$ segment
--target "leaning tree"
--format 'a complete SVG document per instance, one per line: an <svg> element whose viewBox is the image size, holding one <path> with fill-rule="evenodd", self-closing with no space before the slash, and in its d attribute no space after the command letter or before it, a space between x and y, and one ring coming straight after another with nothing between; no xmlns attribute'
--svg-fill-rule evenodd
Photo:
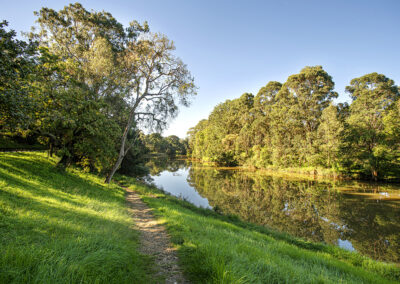
<svg viewBox="0 0 400 284"><path fill-rule="evenodd" d="M147 33L138 40L131 41L126 45L125 55L122 60L121 64L124 70L121 74L125 79L125 84L128 90L125 99L129 107L129 115L126 120L126 124L121 139L118 157L113 167L107 176L106 181L108 184L120 166L125 156L131 147L127 141L129 131L134 123L143 126L161 130L166 126L169 119L177 116L178 103L188 107L191 97L196 94L196 88L194 84L194 80L184 63L172 53L175 48L173 42L163 35Z"/></svg>

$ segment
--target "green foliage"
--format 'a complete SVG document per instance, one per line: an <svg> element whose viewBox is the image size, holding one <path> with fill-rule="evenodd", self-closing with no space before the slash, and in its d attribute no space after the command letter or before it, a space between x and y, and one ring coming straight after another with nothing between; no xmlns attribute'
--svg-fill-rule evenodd
<svg viewBox="0 0 400 284"><path fill-rule="evenodd" d="M348 252L338 248L321 244L316 244L275 232L266 228L246 223L232 217L220 215L210 210L200 209L186 202L164 194L156 189L145 186L125 177L119 177L120 181L141 193L144 201L153 208L156 215L164 221L174 243L178 249L180 260L185 272L193 283L313 283L317 282L348 283L395 283L400 277L399 267L370 260L357 254Z"/></svg>
<svg viewBox="0 0 400 284"><path fill-rule="evenodd" d="M127 134L133 124L151 129L163 130L167 124L168 119L176 117L178 110L178 103L187 107L190 103L191 96L196 94L196 87L194 84L194 79L183 62L172 53L175 48L174 44L166 36L159 34L145 34L138 40L128 41L126 45L126 51L122 61L124 66L122 75L123 81L122 86L126 86L126 97L125 99L128 103L128 110L129 114L126 120L123 134L121 140L118 157L106 178L106 182L110 182L114 174L122 162L129 148L126 142Z"/></svg>
<svg viewBox="0 0 400 284"><path fill-rule="evenodd" d="M216 106L207 120L202 120L188 132L190 153L193 158L228 166L242 165L260 168L294 168L309 167L333 169L338 172L351 175L355 174L381 179L400 177L399 118L398 103L399 91L393 81L380 74L372 73L353 80L347 89L353 99L352 105L342 104L334 105L331 100L338 96L334 89L334 83L330 75L325 72L320 66L302 68L301 73L290 76L284 84L273 81L262 87L255 97L250 94L243 94L239 99L229 100Z"/></svg>
<svg viewBox="0 0 400 284"><path fill-rule="evenodd" d="M1 153L0 159L0 283L143 283L151 280L149 276L152 263L144 256L138 253L138 233L132 229L132 220L126 209L124 190L115 185L105 186L100 178L91 174L85 174L72 168L65 172L60 172L54 167L57 162L55 158L47 159L45 153L19 153L7 154Z"/></svg>
<svg viewBox="0 0 400 284"><path fill-rule="evenodd" d="M320 124L317 130L315 142L317 150L316 159L317 159L316 164L324 165L324 167L329 168L338 168L338 161L339 153L342 141L342 137L344 129L344 123L340 120L337 106L332 104L323 110L320 120Z"/></svg>
<svg viewBox="0 0 400 284"><path fill-rule="evenodd" d="M0 131L22 132L28 131L49 148L50 154L55 153L61 157L59 165L64 168L74 163L88 169L108 174L108 183L125 156L129 155L130 161L139 158L139 147L135 138L129 137L131 132L139 132L138 127L163 129L168 119L176 116L179 103L185 106L189 105L191 95L196 93L194 80L184 63L172 53L176 47L165 35L149 33L147 22L140 24L133 20L126 29L108 12L87 11L80 3L69 4L59 11L43 7L39 12L35 12L39 28L29 34L29 43L14 39L15 31L5 31L6 22L0 23L1 40L0 45ZM171 137L167 145L173 145L167 149L184 155L187 149Z"/></svg>
<svg viewBox="0 0 400 284"><path fill-rule="evenodd" d="M139 130L136 129L131 131L128 137L128 140L131 141L131 147L124 159L118 172L118 173L130 176L143 176L149 173L149 169L145 166L145 162L147 162L146 156L149 152L149 150L145 144L145 135Z"/></svg>
<svg viewBox="0 0 400 284"><path fill-rule="evenodd" d="M398 102L400 95L398 87L394 85L394 81L389 79L382 74L372 73L352 80L349 86L346 87L346 91L350 94L353 101L350 107L350 113L346 121L347 125L344 152L346 154L347 166L350 170L354 170L359 172L374 179L383 178L394 174L393 169L398 172L399 168L399 143L396 138L400 130L397 122L400 118L398 111Z"/></svg>
<svg viewBox="0 0 400 284"><path fill-rule="evenodd" d="M117 145L117 138L121 132L118 122L114 119L110 119L109 115L102 110L106 108L107 104L105 100L93 98L93 92L71 77L64 62L60 61L58 56L51 55L46 48L41 48L40 63L37 67L36 79L33 83L36 87L36 93L34 97L37 106L35 114L35 121L30 128L38 134L42 143L49 145L50 149L63 158L59 161L64 167L72 163L76 163L88 169L101 171L108 167L114 158Z"/></svg>
<svg viewBox="0 0 400 284"><path fill-rule="evenodd" d="M145 135L144 140L145 146L149 149L150 153L155 154L165 154L171 157L178 155L186 155L186 144L185 140L181 139L175 135L171 135L167 137L163 137L158 133L151 133L153 134Z"/></svg>
<svg viewBox="0 0 400 284"><path fill-rule="evenodd" d="M90 170L104 171L108 170L114 161L118 145L118 137L122 135L123 118L126 114L127 106L123 99L125 89L121 84L120 73L124 71L118 61L124 56L124 45L127 38L137 38L134 28L139 32L143 28L138 25L130 27L129 32L107 12L90 12L84 9L78 2L65 7L59 11L43 7L37 14L40 28L36 34L32 33L31 38L40 39L41 55L37 69L37 79L33 82L37 87L36 97L40 106L35 126L42 137L42 141L47 144L62 157L60 162L64 167L72 163L77 163Z"/></svg>
<svg viewBox="0 0 400 284"><path fill-rule="evenodd" d="M0 131L9 130L13 131L17 128L22 126L24 128L28 125L31 120L31 115L35 108L30 97L31 86L30 85L31 75L35 65L35 61L36 45L33 41L28 43L20 40L15 39L16 31L6 31L7 23L5 20L0 23Z"/></svg>

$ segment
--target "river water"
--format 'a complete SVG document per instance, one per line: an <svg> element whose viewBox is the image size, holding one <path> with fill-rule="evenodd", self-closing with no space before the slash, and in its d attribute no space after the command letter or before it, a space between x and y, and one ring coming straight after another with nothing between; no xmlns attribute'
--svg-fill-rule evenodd
<svg viewBox="0 0 400 284"><path fill-rule="evenodd" d="M288 176L281 176L247 170L210 167L184 160L165 160L159 159L150 161L148 165L151 169L151 178L157 186L172 194L188 201L199 207L209 208L225 214L237 215L243 220L262 225L309 240L337 245L351 251L356 251L375 259L400 263L400 186L387 184L334 181L321 181L310 179L301 179Z"/></svg>

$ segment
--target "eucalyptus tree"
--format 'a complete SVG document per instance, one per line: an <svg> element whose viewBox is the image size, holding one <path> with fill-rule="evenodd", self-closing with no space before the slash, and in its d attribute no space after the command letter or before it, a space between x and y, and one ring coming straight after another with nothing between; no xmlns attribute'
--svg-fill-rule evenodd
<svg viewBox="0 0 400 284"><path fill-rule="evenodd" d="M298 74L289 76L287 80L276 97L278 101L274 109L274 121L284 128L279 130L278 129L280 138L275 139L274 146L278 146L282 138L288 143L287 148L283 152L295 166L302 166L306 164L312 164L315 153L315 149L313 145L322 112L338 94L334 90L334 83L331 76L320 66L304 67ZM283 160L281 156L279 160Z"/></svg>
<svg viewBox="0 0 400 284"><path fill-rule="evenodd" d="M257 94L254 99L254 107L262 113L267 114L269 110L269 106L273 105L275 101L275 97L282 87L282 83L275 81L269 81L266 86L262 87Z"/></svg>
<svg viewBox="0 0 400 284"><path fill-rule="evenodd" d="M346 138L347 152L346 150L347 161L353 170L357 170L370 175L372 179L378 179L384 175L383 170L389 168L399 159L398 152L398 143L393 144L392 137L395 137L398 132L396 125L399 120L396 103L399 99L400 95L399 89L394 83L394 81L381 74L375 73L370 73L358 78L351 80L350 85L345 88L350 95L353 101L350 107L350 114L346 121L348 125L348 129Z"/></svg>
<svg viewBox="0 0 400 284"><path fill-rule="evenodd" d="M110 143L109 147L118 153L105 181L109 182L117 169L119 168L124 157L134 144L129 142L129 133L136 127L147 127L161 129L165 126L169 118L176 116L178 102L188 106L190 95L195 93L196 88L189 72L181 60L173 55L174 44L162 35L149 33L147 22L141 25L135 21L131 22L128 28L124 28L110 13L104 12L86 11L79 2L65 7L59 11L43 7L36 15L38 16L39 32L31 32L31 37L38 39L41 45L48 48L49 52L58 56L63 63L64 69L76 84L73 88L66 88L66 92L77 93L76 88L80 88L81 102L91 102L92 109L103 115L116 126L120 128L120 135L113 131L107 134L114 137L120 136L120 142ZM90 121L86 120L83 127L90 131L87 138L99 136L93 134L99 131L105 132L116 127L90 127ZM70 132L74 133L78 130L74 128ZM101 142L94 138L93 143Z"/></svg>
<svg viewBox="0 0 400 284"><path fill-rule="evenodd" d="M124 64L124 78L128 91L125 100L127 102L129 114L125 123L124 131L121 138L120 146L118 156L114 165L107 177L105 182L109 183L123 160L130 147L126 142L129 130L135 121L140 125L148 128L162 130L167 124L168 119L175 117L178 111L178 103L188 107L190 103L191 96L196 94L196 87L194 84L194 79L183 62L173 54L175 47L173 43L163 35L149 33L140 37L139 40L133 40L127 43L123 60Z"/></svg>
<svg viewBox="0 0 400 284"><path fill-rule="evenodd" d="M35 12L39 26L39 30L31 32L30 36L39 40L40 44L48 48L50 52L60 57L66 64L69 74L74 77L77 81L82 83L91 91L93 96L97 98L108 95L114 95L120 86L118 83L119 67L118 60L124 49L126 40L137 38L140 32L149 30L146 23L142 26L133 21L126 30L110 13L104 12L87 11L81 4L75 3L64 7L62 10L58 11L48 8L42 8L39 12Z"/></svg>
<svg viewBox="0 0 400 284"><path fill-rule="evenodd" d="M96 149L96 156L103 159L102 154L109 157L103 160L103 169L113 161L109 158L111 153L116 151L117 143L114 138L119 136L122 126L121 118L126 117L126 104L123 99L127 89L122 83L120 74L122 71L120 62L125 48L126 42L135 40L140 33L149 31L146 23L142 26L133 21L126 30L111 14L104 12L87 11L80 3L68 5L59 11L43 7L36 15L39 28L30 32L30 37L38 41L42 50L46 50L48 60L42 64L43 73L42 80L38 79L40 92L36 97L42 97L42 116L39 126L40 133L46 137L53 137L50 141L58 146L62 164L67 165L73 160L85 163L91 157L89 153ZM50 122L45 125L44 121Z"/></svg>

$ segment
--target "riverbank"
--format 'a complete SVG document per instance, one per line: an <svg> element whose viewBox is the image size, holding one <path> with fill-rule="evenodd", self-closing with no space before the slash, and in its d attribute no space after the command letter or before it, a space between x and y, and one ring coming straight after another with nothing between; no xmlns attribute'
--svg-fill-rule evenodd
<svg viewBox="0 0 400 284"><path fill-rule="evenodd" d="M284 168L276 167L272 166L263 168L259 168L249 164L240 165L236 166L222 166L215 162L213 162L187 157L187 159L193 162L198 163L204 166L208 166L213 167L220 169L233 169L238 170L256 171L260 173L264 173L270 175L281 176L305 179L326 180L339 180L343 181L345 180L349 181L351 180L358 181L375 182L396 183L400 183L400 177L391 177L386 179L375 181L367 178L363 178L361 174L356 172L352 173L347 173L330 168L314 167L294 167Z"/></svg>
<svg viewBox="0 0 400 284"><path fill-rule="evenodd" d="M171 241L177 246L181 264L187 277L194 283L282 283L313 283L317 282L346 283L395 283L400 280L400 268L393 264L388 264L372 260L357 253L353 253L333 246L309 242L259 226L244 222L233 216L222 216L210 210L198 208L187 202L165 194L157 189L138 182L131 178L119 176L119 181L140 194L143 200L152 208L154 213L165 225L171 236Z"/></svg>
<svg viewBox="0 0 400 284"><path fill-rule="evenodd" d="M46 153L21 152L23 153L0 153L0 283L151 283L156 281L151 278L153 267L153 261L139 252L139 240L137 231L132 228L132 219L128 212L125 197L125 190L114 184L104 185L103 178L91 174L83 173L77 169L68 169L65 173L56 170L56 158L48 158Z"/></svg>
<svg viewBox="0 0 400 284"><path fill-rule="evenodd" d="M132 227L132 221L127 209L124 190L115 184L104 185L101 177L85 173L73 168L61 173L55 166L56 159L47 157L46 153L0 153L0 283L152 283L161 280L152 278L154 274L154 262L140 252L138 233ZM160 223L164 223L177 250L185 276L194 283L308 283L312 282L353 283L394 283L400 281L400 269L397 265L383 263L331 246L309 242L244 222L233 216L224 216L210 210L200 209L184 201L165 194L157 189L143 184L133 179L119 176L119 181L141 195L142 200L152 208Z"/></svg>

